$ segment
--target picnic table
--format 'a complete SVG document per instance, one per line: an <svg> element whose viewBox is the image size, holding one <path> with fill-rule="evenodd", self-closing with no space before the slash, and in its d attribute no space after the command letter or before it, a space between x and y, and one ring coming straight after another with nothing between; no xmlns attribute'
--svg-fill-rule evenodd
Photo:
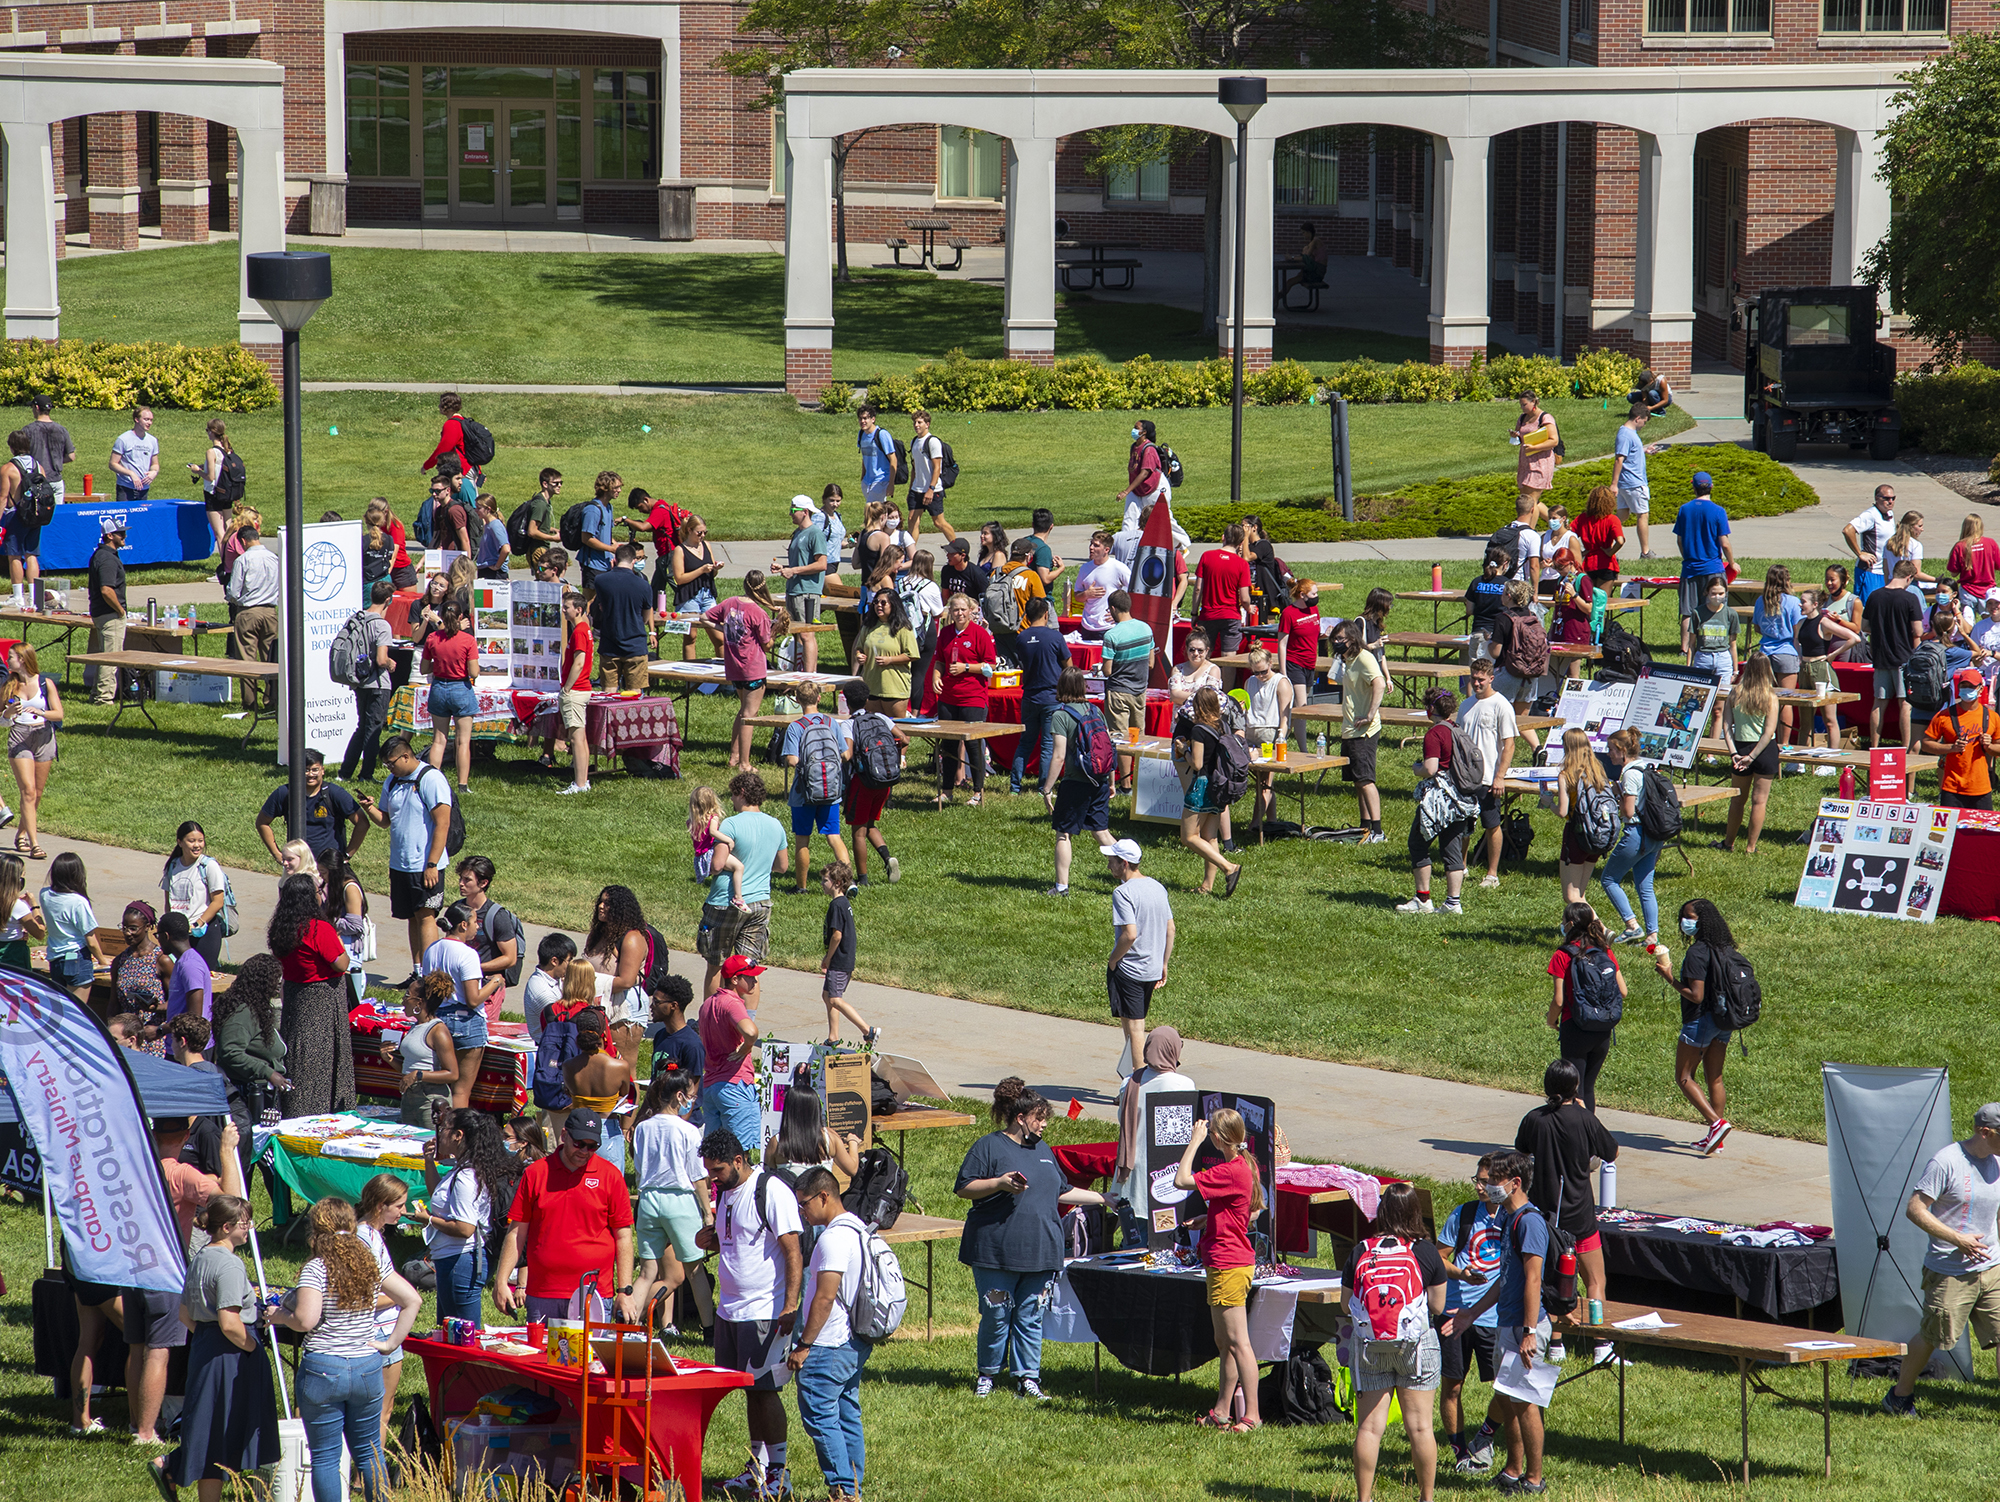
<svg viewBox="0 0 2000 1502"><path fill-rule="evenodd" d="M1131 248L1069 240L1057 240L1056 264L1066 290L1078 290L1071 277L1077 273L1088 273L1083 288L1101 287L1106 290L1131 290L1135 284L1136 271L1144 266L1142 261L1130 258L1107 258L1107 251ZM1115 285L1107 279L1107 272L1123 272L1123 281ZM1066 256L1060 253L1066 250L1083 252L1082 256Z"/></svg>
<svg viewBox="0 0 2000 1502"><path fill-rule="evenodd" d="M127 650L150 651L170 654L183 649L188 638L216 632L228 632L230 628L226 622L196 622L190 626L171 623L149 623L128 618L124 642ZM89 660L72 652L74 634L80 630L87 634L93 623L89 614L67 611L46 612L9 606L0 609L0 621L23 626L23 640L34 643L26 628L33 625L50 626L59 634L67 658L62 681L64 688L69 685L69 663ZM52 634L37 650L44 651L55 644L57 634Z"/></svg>
<svg viewBox="0 0 2000 1502"><path fill-rule="evenodd" d="M1867 749L1834 751L1824 747L1800 746L1778 743L1780 763L1854 769L1864 782L1870 766L1870 753ZM1703 754L1727 758L1734 754L1734 742L1720 737L1703 737L1696 748ZM1911 753L1905 757L1906 772L1911 776L1936 769L1941 758L1929 754ZM1734 775L1726 765L1723 771L1725 776Z"/></svg>
<svg viewBox="0 0 2000 1502"><path fill-rule="evenodd" d="M1424 648L1432 650L1434 656L1441 661L1447 648L1461 652L1470 645L1472 638L1470 634L1435 632L1408 631L1385 633L1379 640L1384 647L1403 647L1406 660L1410 649Z"/></svg>
<svg viewBox="0 0 2000 1502"><path fill-rule="evenodd" d="M1735 798L1735 791L1730 784L1675 783L1676 795L1686 819L1682 833L1667 846L1679 853L1688 872L1692 875L1692 867L1685 848L1685 836L1695 825L1700 807ZM1540 796L1546 792L1552 796L1556 785L1553 777L1528 779L1521 774L1531 769L1523 767L1510 771L1503 784L1502 792L1506 809L1510 811L1516 799L1523 795Z"/></svg>
<svg viewBox="0 0 2000 1502"><path fill-rule="evenodd" d="M907 1131L959 1127L977 1124L974 1116L940 1107L912 1104L905 1104L889 1115L875 1117L872 1122L873 1131L878 1135L886 1131L894 1131L899 1135L894 1150L900 1164L904 1159Z"/></svg>
<svg viewBox="0 0 2000 1502"><path fill-rule="evenodd" d="M1446 602L1465 607L1464 589L1424 590L1396 592L1395 599L1429 602L1433 608L1433 632L1438 632L1441 609Z"/></svg>
<svg viewBox="0 0 2000 1502"><path fill-rule="evenodd" d="M187 657L165 652L126 650L115 652L74 654L70 661L118 670L118 685L115 697L116 708L110 725L113 729L126 709L136 707L149 724L159 729L144 702L148 694L146 672L160 670L221 677L275 685L280 673L279 664L220 657ZM245 747L259 724L277 718L276 696L274 691L260 703L250 702L251 719L242 743Z"/></svg>
<svg viewBox="0 0 2000 1502"><path fill-rule="evenodd" d="M1316 280L1301 279L1288 284L1284 279L1283 273L1302 268L1302 258L1298 256L1274 258L1273 269L1277 274L1274 284L1274 302L1287 311L1315 312L1319 310L1321 293L1329 287L1322 267ZM1292 309L1288 295L1295 288L1306 292L1306 301L1300 308Z"/></svg>
<svg viewBox="0 0 2000 1502"><path fill-rule="evenodd" d="M1305 823L1305 801L1308 791L1317 791L1322 787L1325 773L1348 765L1346 757L1300 751L1287 746L1285 758L1264 757L1253 746L1250 758L1250 775L1258 782L1274 782L1277 775L1289 773L1304 777L1317 775L1318 780L1310 790L1301 782L1297 790L1301 826ZM1144 737L1115 743L1118 754L1172 760L1172 741L1170 737Z"/></svg>
<svg viewBox="0 0 2000 1502"><path fill-rule="evenodd" d="M1848 1334L1817 1336L1793 1327L1669 1309L1658 1310L1642 1305L1606 1302L1601 1323L1581 1326L1579 1332L1615 1347L1637 1345L1733 1359L1738 1369L1742 1443L1741 1479L1748 1486L1750 1470L1748 1395L1751 1363L1790 1366L1819 1364L1822 1372L1822 1398L1824 1474L1832 1477L1830 1381L1832 1362L1905 1355L1903 1344ZM1619 1443L1626 1443L1626 1393L1625 1362L1614 1362L1619 1378ZM1631 1321L1651 1318L1663 1328L1625 1328Z"/></svg>
<svg viewBox="0 0 2000 1502"><path fill-rule="evenodd" d="M899 719L894 722L905 735L924 738L936 744L948 741L956 741L968 747L974 743L1019 736L1020 724L912 719ZM944 785L944 761L940 754L935 758L939 783L938 797L941 801L948 792Z"/></svg>
<svg viewBox="0 0 2000 1502"><path fill-rule="evenodd" d="M933 1338L934 1280L934 1247L939 1240L959 1240L963 1231L963 1221L905 1212L899 1215L894 1225L879 1232L883 1241L890 1246L921 1243L926 1252L926 1277L919 1283L906 1273L905 1282L921 1287L926 1295L926 1342ZM968 1116L959 1119L968 1124L973 1120Z"/></svg>
<svg viewBox="0 0 2000 1502"><path fill-rule="evenodd" d="M929 266L936 271L955 271L961 267L964 251L970 247L972 241L962 236L948 236L953 227L950 221L944 218L926 218L906 221L905 227L921 236L919 258L914 267ZM906 266L901 257L903 251L911 248L911 242L906 237L892 236L885 241L897 266ZM936 252L936 236L941 233L947 234L946 246L955 252L954 260L949 265L939 262Z"/></svg>

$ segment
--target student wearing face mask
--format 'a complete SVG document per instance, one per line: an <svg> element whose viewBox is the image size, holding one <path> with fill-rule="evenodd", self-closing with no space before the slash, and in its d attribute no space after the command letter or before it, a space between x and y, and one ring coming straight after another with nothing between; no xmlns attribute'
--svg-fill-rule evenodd
<svg viewBox="0 0 2000 1502"><path fill-rule="evenodd" d="M1705 1157L1719 1150L1732 1127L1726 1116L1726 1091L1722 1077L1732 1032L1714 1010L1715 978L1724 959L1736 950L1732 933L1711 901L1696 898L1684 904L1679 914L1680 931L1688 942L1677 980L1666 949L1655 950L1655 969L1680 996L1682 1023L1676 1050L1676 1084L1706 1123L1706 1131L1692 1146ZM1699 1062L1706 1088L1696 1086L1692 1075Z"/></svg>
<svg viewBox="0 0 2000 1502"><path fill-rule="evenodd" d="M1993 732L1994 721L1991 709L1983 700L1984 680L1978 668L1965 667L1953 675L1954 697L1930 722L1924 731L1925 751L1940 758L1941 806L1993 810L1992 761L2000 742Z"/></svg>
<svg viewBox="0 0 2000 1502"><path fill-rule="evenodd" d="M635 1224L636 1249L640 1264L635 1297L636 1306L645 1309L657 1287L672 1295L704 1255L697 1242L698 1233L714 1224L707 1174L700 1152L701 1130L685 1118L692 1107L701 1073L670 1066L655 1073L631 1132L638 1190ZM670 1322L664 1333L677 1334Z"/></svg>
<svg viewBox="0 0 2000 1502"><path fill-rule="evenodd" d="M1438 1248L1450 1279L1446 1287L1445 1322L1440 1328L1441 1350L1440 1421L1461 1475L1490 1471L1497 1428L1491 1413L1477 1429L1467 1434L1462 1394L1465 1381L1475 1361L1482 1381L1490 1384L1495 1377L1497 1310L1490 1302L1482 1313L1472 1314L1497 1278L1505 1248L1502 1217L1507 1188L1493 1180L1490 1170L1500 1153L1492 1152L1480 1157L1474 1179L1475 1197L1454 1209L1439 1230Z"/></svg>

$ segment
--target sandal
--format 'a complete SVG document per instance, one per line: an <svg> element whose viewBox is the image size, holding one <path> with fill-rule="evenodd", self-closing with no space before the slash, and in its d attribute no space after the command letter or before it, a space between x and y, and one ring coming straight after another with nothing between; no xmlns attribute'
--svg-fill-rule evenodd
<svg viewBox="0 0 2000 1502"><path fill-rule="evenodd" d="M1205 1412L1194 1421L1197 1427L1208 1429L1227 1430L1233 1422L1225 1415L1211 1410Z"/></svg>
<svg viewBox="0 0 2000 1502"><path fill-rule="evenodd" d="M165 1472L165 1462L163 1458L146 1463L145 1467L163 1502L178 1502L178 1486Z"/></svg>
<svg viewBox="0 0 2000 1502"><path fill-rule="evenodd" d="M47 859L47 852L37 844L31 846L24 852L28 858L36 860Z"/></svg>
<svg viewBox="0 0 2000 1502"><path fill-rule="evenodd" d="M1262 1427L1262 1420L1252 1421L1246 1418L1236 1421L1225 1426L1225 1432L1240 1434L1246 1434Z"/></svg>

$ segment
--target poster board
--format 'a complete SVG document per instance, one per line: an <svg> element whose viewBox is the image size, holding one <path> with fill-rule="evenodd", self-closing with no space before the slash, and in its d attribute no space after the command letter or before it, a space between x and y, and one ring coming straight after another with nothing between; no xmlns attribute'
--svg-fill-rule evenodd
<svg viewBox="0 0 2000 1502"><path fill-rule="evenodd" d="M1160 757L1138 757L1136 787L1132 817L1143 821L1179 825L1183 810L1184 792L1172 760Z"/></svg>
<svg viewBox="0 0 2000 1502"><path fill-rule="evenodd" d="M1831 798L1821 800L1795 899L1795 907L1930 923L1936 916L1957 829L1958 810L1911 803L1882 803Z"/></svg>
<svg viewBox="0 0 2000 1502"><path fill-rule="evenodd" d="M786 1100L791 1089L809 1087L821 1096L827 1125L839 1136L855 1135L865 1148L871 1144L871 1091L869 1058L866 1054L822 1043L793 1043L767 1037L761 1040L757 1080L763 1140L753 1151L775 1140Z"/></svg>
<svg viewBox="0 0 2000 1502"><path fill-rule="evenodd" d="M1603 752L1609 735L1624 725L1636 685L1621 681L1584 680L1572 678L1564 681L1555 712L1563 733L1572 728L1583 728L1594 751ZM1560 763L1562 734L1551 735L1544 754Z"/></svg>
<svg viewBox="0 0 2000 1502"><path fill-rule="evenodd" d="M1143 1124L1148 1192L1153 1209L1148 1244L1156 1248L1172 1243L1179 1228L1206 1212L1198 1192L1174 1189L1173 1177L1197 1121L1225 1107L1240 1111L1248 1131L1247 1150L1252 1154L1265 1190L1266 1208L1251 1221L1251 1233L1270 1239L1274 1229L1273 1208L1275 1161L1274 1141L1275 1109L1269 1098L1217 1092L1172 1091L1149 1094L1144 1101L1147 1119ZM1194 1160L1197 1173L1222 1160L1218 1149L1206 1141Z"/></svg>
<svg viewBox="0 0 2000 1502"><path fill-rule="evenodd" d="M303 619L306 639L303 654L304 680L305 745L337 765L358 723L358 703L353 689L330 678L330 649L344 624L364 606L361 578L361 524L357 521L305 524L301 540ZM281 766L287 764L290 732L289 653L286 637L289 612L282 606L286 596L286 539L282 527L274 540L280 580L279 637L279 729L276 758Z"/></svg>
<svg viewBox="0 0 2000 1502"><path fill-rule="evenodd" d="M507 688L511 682L513 669L510 621L512 585L510 581L479 580L471 588L474 620L471 625L478 644L478 688L491 690Z"/></svg>
<svg viewBox="0 0 2000 1502"><path fill-rule="evenodd" d="M515 580L510 583L511 685L517 689L534 692L555 692L560 688L563 647L563 631L560 599L563 585L558 581Z"/></svg>
<svg viewBox="0 0 2000 1502"><path fill-rule="evenodd" d="M1622 724L1638 730L1640 740L1638 759L1686 770L1692 767L1718 694L1716 673L1681 665L1654 663L1648 675L1632 687ZM1622 726L1605 725L1602 732L1607 735Z"/></svg>

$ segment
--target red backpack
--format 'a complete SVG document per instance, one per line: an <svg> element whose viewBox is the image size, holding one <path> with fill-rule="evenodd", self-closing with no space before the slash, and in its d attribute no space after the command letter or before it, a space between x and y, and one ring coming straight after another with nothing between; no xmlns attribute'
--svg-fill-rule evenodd
<svg viewBox="0 0 2000 1502"><path fill-rule="evenodd" d="M1384 1235L1365 1239L1355 1255L1353 1285L1349 1294L1349 1310L1362 1341L1373 1343L1392 1343L1407 1347L1412 1354L1431 1323L1423 1272L1410 1243L1392 1235Z"/></svg>
<svg viewBox="0 0 2000 1502"><path fill-rule="evenodd" d="M1069 750L1077 766L1091 783L1101 786L1111 777L1116 758L1110 731L1101 711L1096 705L1087 703L1081 706L1068 706L1077 726L1075 745Z"/></svg>

